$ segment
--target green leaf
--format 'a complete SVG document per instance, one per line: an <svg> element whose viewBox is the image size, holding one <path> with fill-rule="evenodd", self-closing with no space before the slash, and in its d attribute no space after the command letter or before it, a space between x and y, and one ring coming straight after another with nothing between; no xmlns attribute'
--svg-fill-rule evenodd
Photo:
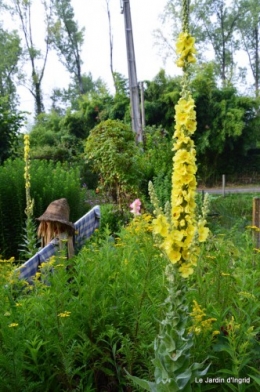
<svg viewBox="0 0 260 392"><path fill-rule="evenodd" d="M184 388L190 380L192 375L192 373L190 369L187 369L186 371L176 376L176 382L181 391L182 390L184 389Z"/></svg>
<svg viewBox="0 0 260 392"><path fill-rule="evenodd" d="M260 377L255 376L251 375L248 376L253 379L257 384L258 385L260 386Z"/></svg>
<svg viewBox="0 0 260 392"><path fill-rule="evenodd" d="M124 371L127 373L127 377L131 380L132 380L134 384L138 385L144 389L144 390L152 392L157 392L157 388L155 383L154 382L150 382L146 380L141 379L138 377L130 375L127 371L127 370Z"/></svg>

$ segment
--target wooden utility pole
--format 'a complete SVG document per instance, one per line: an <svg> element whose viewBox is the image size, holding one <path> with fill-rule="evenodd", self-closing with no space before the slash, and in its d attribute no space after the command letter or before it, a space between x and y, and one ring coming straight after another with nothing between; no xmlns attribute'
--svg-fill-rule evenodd
<svg viewBox="0 0 260 392"><path fill-rule="evenodd" d="M128 69L129 86L130 94L131 114L132 122L132 127L133 131L136 135L136 141L142 144L143 140L143 135L141 123L139 94L137 78L135 57L132 26L130 4L130 0L121 0L121 11L124 15L125 28L126 44L127 53Z"/></svg>
<svg viewBox="0 0 260 392"><path fill-rule="evenodd" d="M144 98L144 87L143 82L140 82L141 101L141 115L142 129L146 128L145 127L145 115Z"/></svg>

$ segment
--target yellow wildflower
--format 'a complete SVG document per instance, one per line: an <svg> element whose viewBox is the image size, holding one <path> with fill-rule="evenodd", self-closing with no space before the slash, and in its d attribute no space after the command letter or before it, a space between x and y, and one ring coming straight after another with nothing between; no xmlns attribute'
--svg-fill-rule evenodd
<svg viewBox="0 0 260 392"><path fill-rule="evenodd" d="M156 234L160 234L162 237L166 237L168 233L169 227L169 225L165 216L161 214L157 216L157 218L153 220L154 233Z"/></svg>
<svg viewBox="0 0 260 392"><path fill-rule="evenodd" d="M20 324L16 323L13 323L9 324L10 329L11 328L16 327Z"/></svg>
<svg viewBox="0 0 260 392"><path fill-rule="evenodd" d="M59 317L63 318L68 317L70 316L71 312L69 311L64 311L66 312L59 313L58 316Z"/></svg>
<svg viewBox="0 0 260 392"><path fill-rule="evenodd" d="M221 276L230 276L230 273L227 273L221 272Z"/></svg>
<svg viewBox="0 0 260 392"><path fill-rule="evenodd" d="M190 332L194 332L196 334L206 333L212 330L212 324L218 319L214 318L210 318L206 319L206 314L205 312L198 303L194 299L193 304L192 312L190 314L190 315L192 319L192 327L190 328ZM217 333L216 330L214 335L218 334Z"/></svg>

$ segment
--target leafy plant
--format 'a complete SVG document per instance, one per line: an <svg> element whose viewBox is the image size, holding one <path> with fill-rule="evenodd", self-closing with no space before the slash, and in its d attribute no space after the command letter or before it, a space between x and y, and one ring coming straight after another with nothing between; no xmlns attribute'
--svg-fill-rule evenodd
<svg viewBox="0 0 260 392"><path fill-rule="evenodd" d="M86 159L91 162L94 171L100 175L100 186L120 208L125 205L127 201L131 200L136 191L136 184L138 177L138 169L135 163L135 159L138 149L134 140L134 135L130 127L117 120L107 120L98 125L91 131L86 143Z"/></svg>

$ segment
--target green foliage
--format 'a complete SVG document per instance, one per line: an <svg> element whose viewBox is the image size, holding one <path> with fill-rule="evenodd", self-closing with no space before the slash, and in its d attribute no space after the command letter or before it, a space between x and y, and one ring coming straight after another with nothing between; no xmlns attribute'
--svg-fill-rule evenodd
<svg viewBox="0 0 260 392"><path fill-rule="evenodd" d="M135 160L138 150L134 140L134 135L130 127L117 120L107 120L99 124L91 131L86 143L86 159L91 162L94 171L100 175L100 185L109 196L117 203L121 206L134 194L136 182L138 175L138 169Z"/></svg>
<svg viewBox="0 0 260 392"><path fill-rule="evenodd" d="M243 198L240 194L234 194L226 195L225 197L221 196L211 196L211 207L212 217L209 217L208 221L211 228L215 231L221 229L222 233L224 230L229 231L235 226L237 230L237 240L242 231L252 222L252 199L258 195L252 193L250 194L243 194ZM235 235L235 229L232 234Z"/></svg>
<svg viewBox="0 0 260 392"><path fill-rule="evenodd" d="M39 242L37 238L37 226L32 216L27 216L25 223L25 225L22 236L21 235L22 240L22 244L21 242L19 249L20 253L20 258L23 260L29 260L33 255L37 253Z"/></svg>
<svg viewBox="0 0 260 392"><path fill-rule="evenodd" d="M20 39L16 31L10 32L4 30L1 25L0 30L0 50L1 54L0 65L0 87L1 97L6 97L9 102L9 106L14 109L15 105L15 95L16 89L14 77L18 72L18 68L17 64L20 57L21 53Z"/></svg>
<svg viewBox="0 0 260 392"><path fill-rule="evenodd" d="M256 299L259 294L258 282L259 278L259 269L253 267L258 264L259 255L254 253L253 249L251 233L240 233L239 240L234 226L234 230L212 237L206 245L196 274L192 280L194 291L190 293L202 306L207 316L215 318L214 326L210 333L203 333L203 326L201 333L197 336L193 355L198 358L210 352L211 367L208 377L227 377L243 378L258 374L257 370L259 358L259 345L258 336L260 328L259 307ZM251 376L251 381L249 387L245 382L241 387L241 391L255 389L254 382ZM222 390L238 390L232 385L225 384Z"/></svg>
<svg viewBox="0 0 260 392"><path fill-rule="evenodd" d="M57 88L53 89L53 92L51 97L52 101L52 109L56 112L60 114L65 114L67 110L79 111L81 107L81 103L84 102L87 97L94 99L94 100L104 96L109 95L109 93L105 83L101 78L94 80L91 73L86 74L82 74L81 81L83 88L84 93L83 95L79 92L78 85L76 78L74 77L68 87L61 89ZM94 127L92 126L90 129Z"/></svg>
<svg viewBox="0 0 260 392"><path fill-rule="evenodd" d="M181 391L188 392L192 391L191 386L195 379L203 376L208 372L209 365L202 371L203 364L195 363L191 361L191 349L193 345L193 339L187 328L188 318L188 309L186 299L187 293L187 287L185 283L180 281L178 283L178 278L174 272L172 264L166 267L166 278L168 281L168 295L164 303L165 318L160 323L160 331L154 342L155 357L153 360L155 370L154 374L155 382L152 383L136 377L129 376L132 381L138 385L142 386L146 390L152 392L176 392Z"/></svg>
<svg viewBox="0 0 260 392"><path fill-rule="evenodd" d="M11 110L9 106L8 100L5 98L0 98L0 126L1 130L0 135L0 165L8 158L15 155L15 151L18 143L19 138L18 137L18 133L24 121L24 115L21 113L16 113Z"/></svg>
<svg viewBox="0 0 260 392"><path fill-rule="evenodd" d="M43 159L50 159L56 161L72 161L75 155L83 151L82 144L78 137L84 129L84 121L79 122L75 116L68 114L64 117L62 117L54 111L49 114L40 114L37 118L37 120L30 134L31 146L31 154L32 158ZM74 135L74 129L77 134L78 135Z"/></svg>
<svg viewBox="0 0 260 392"><path fill-rule="evenodd" d="M142 384L146 390L163 391L174 391L174 382L167 390L167 384L154 386L154 368L151 361L154 355L152 343L159 332L168 336L172 345L177 342L183 345L177 355L183 356L185 365L179 369L183 376L176 378L179 390L188 390L185 383L193 370L204 381L200 384L194 381L191 385L191 390L198 391L216 390L216 384L205 383L206 378L250 378L250 383L222 382L221 391L257 391L259 384L259 334L260 330L259 279L259 253L254 250L251 233L235 223L250 212L252 205L249 195L235 195L229 197L213 199L211 212L228 210L233 219L224 221L225 213L219 225L212 226L212 235L203 248L196 271L186 282L186 287L180 291L186 293L182 299L174 281L170 293L175 299L160 306L167 297L166 283L164 277L165 262L151 235L151 217L146 215L133 220L124 228L117 228L117 236L111 236L111 230L107 229L109 207L101 207L104 218L101 229L94 234L76 257L67 261L58 256L41 270L41 277L37 276L32 287L16 281L10 284L10 263L0 261L0 298L2 305L0 316L0 390L4 392L17 390L30 391L100 391L110 387L112 391L139 391ZM166 348L162 345L159 356L154 364L158 368L157 376L166 377L166 371L173 370L177 361L166 352ZM196 319L197 333L189 329L193 325L192 304L194 299L203 309L205 320L213 318L211 325L203 324L202 319ZM188 317L171 318L173 309L178 312L183 306L187 307ZM210 365L207 375L200 374L196 364L201 361L208 357L203 369ZM187 356L185 345L191 344L188 332L194 334L193 344L190 348L191 356ZM124 369L140 387L131 384ZM181 330L181 334L176 334L177 329ZM141 384L140 379L148 380ZM44 284L47 276L48 286Z"/></svg>
<svg viewBox="0 0 260 392"><path fill-rule="evenodd" d="M72 222L76 221L87 211L88 207L85 203L83 193L80 182L80 173L78 167L65 164L34 160L31 163L31 196L35 203L34 211L35 217L40 216L48 206L51 201L64 197L68 200L71 210L70 218ZM1 219L0 226L0 244L1 254L6 257L17 256L18 247L22 242L23 230L26 217L25 212L26 203L25 196L24 169L24 162L19 159L6 161L4 165L0 167L0 215Z"/></svg>
<svg viewBox="0 0 260 392"><path fill-rule="evenodd" d="M164 127L172 136L173 131L174 115L174 106L177 102L179 98L181 88L180 83L180 78L178 77L172 78L166 75L165 70L161 70L155 77L152 81L145 81L146 86L145 91L145 114L146 124L150 126Z"/></svg>
<svg viewBox="0 0 260 392"><path fill-rule="evenodd" d="M256 145L256 141L258 140L259 118L257 114L257 100L247 97L240 97L237 92L233 87L229 87L220 89L216 87L216 81L213 67L209 64L201 67L192 82L192 89L194 98L196 103L197 121L197 129L194 135L194 139L197 150L198 170L198 174L204 183L206 182L211 183L215 181L216 176L225 173L231 174L240 170L245 170L247 163L247 152L251 147Z"/></svg>
<svg viewBox="0 0 260 392"><path fill-rule="evenodd" d="M150 359L153 349L151 343L157 331L157 319L161 317L161 303L165 295L163 280L164 261L160 256L159 250L154 247L147 218L135 220L129 227L121 230L117 239L113 240L107 231L103 234L97 233L91 237L78 256L68 261L58 256L51 262L52 274L46 272L51 268L46 264L41 271L41 278L37 277L33 286L25 286L21 292L19 286L6 284L7 280L0 274L3 281L0 287L0 297L3 305L0 317L1 332L0 337L0 390L4 392L9 391L51 391L57 392L66 391L100 391L110 387L112 391L139 390L130 386L124 368L134 375L149 378L151 374L151 363ZM48 287L44 283L44 275L48 273Z"/></svg>
<svg viewBox="0 0 260 392"><path fill-rule="evenodd" d="M162 206L164 206L166 202L170 200L172 168L172 160L173 156L172 147L172 140L168 133L161 127L156 128L154 127L146 127L144 132L145 144L144 153L139 156L140 171L142 172L143 178L140 188L141 188L142 193L146 195L148 191L148 185L149 181L153 182L155 191Z"/></svg>

